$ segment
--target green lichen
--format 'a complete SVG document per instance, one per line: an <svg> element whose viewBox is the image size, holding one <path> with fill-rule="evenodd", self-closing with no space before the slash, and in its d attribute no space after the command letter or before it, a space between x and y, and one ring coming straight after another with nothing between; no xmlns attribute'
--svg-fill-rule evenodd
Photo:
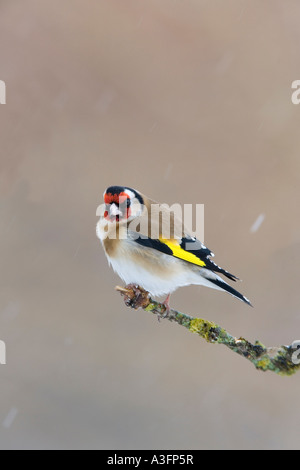
<svg viewBox="0 0 300 470"><path fill-rule="evenodd" d="M270 370L271 360L269 357L265 356L264 357L256 361L254 361L254 364L256 368L261 370L264 371Z"/></svg>
<svg viewBox="0 0 300 470"><path fill-rule="evenodd" d="M289 347L284 347L284 346L278 350L278 352L272 360L272 364L274 368L273 370L280 375L292 375L299 369L300 365L298 364L294 364L291 359L290 351Z"/></svg>
<svg viewBox="0 0 300 470"><path fill-rule="evenodd" d="M174 317L174 321L188 329L190 328L191 318L191 317L185 314L183 314L179 312L175 312Z"/></svg>
<svg viewBox="0 0 300 470"><path fill-rule="evenodd" d="M144 308L145 311L154 311L156 309L156 305L155 304L150 302L147 307Z"/></svg>
<svg viewBox="0 0 300 470"><path fill-rule="evenodd" d="M190 331L198 334L202 337L208 342L215 342L217 341L217 337L216 332L220 328L215 323L211 322L199 318L195 318L190 321L189 328Z"/></svg>

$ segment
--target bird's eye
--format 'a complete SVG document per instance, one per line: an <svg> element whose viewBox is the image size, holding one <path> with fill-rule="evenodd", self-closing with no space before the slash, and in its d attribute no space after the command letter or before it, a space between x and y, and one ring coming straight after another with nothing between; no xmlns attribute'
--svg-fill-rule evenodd
<svg viewBox="0 0 300 470"><path fill-rule="evenodd" d="M122 197L119 198L119 206L123 208L124 210L125 206L127 208L131 205L131 201L130 199L126 197L126 198L122 196Z"/></svg>

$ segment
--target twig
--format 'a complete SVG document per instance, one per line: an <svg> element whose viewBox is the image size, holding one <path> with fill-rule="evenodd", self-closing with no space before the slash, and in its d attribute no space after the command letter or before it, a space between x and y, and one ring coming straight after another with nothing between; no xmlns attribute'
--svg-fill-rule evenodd
<svg viewBox="0 0 300 470"><path fill-rule="evenodd" d="M173 309L167 310L165 305L151 299L149 293L140 287L135 285L129 285L124 288L117 286L116 290L120 292L124 299L126 305L136 309L141 307L146 311L151 312L157 315L159 319L164 318L173 321L186 328L191 332L196 333L210 343L218 343L223 345L252 362L257 369L264 371L272 371L281 375L292 375L300 368L300 364L293 362L293 355L297 349L293 344L289 346L271 347L265 347L261 342L257 341L253 344L243 338L236 338L232 336L222 327L212 322L200 318L196 318Z"/></svg>

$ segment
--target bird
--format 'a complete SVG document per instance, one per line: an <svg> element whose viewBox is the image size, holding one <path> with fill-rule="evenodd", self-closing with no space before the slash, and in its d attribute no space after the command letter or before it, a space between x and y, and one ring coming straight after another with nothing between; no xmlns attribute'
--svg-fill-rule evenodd
<svg viewBox="0 0 300 470"><path fill-rule="evenodd" d="M249 299L228 284L220 275L224 276L233 282L240 279L211 261L215 254L200 241L189 233L184 226L182 219L175 214L167 205L158 203L136 190L126 186L109 186L103 194L104 202L101 206L100 217L96 227L96 233L102 244L106 256L111 267L127 285L133 285L141 287L154 297L168 296L164 302L166 309L170 309L170 296L177 288L192 285L201 285L225 292L251 306ZM169 230L165 230L166 225Z"/></svg>

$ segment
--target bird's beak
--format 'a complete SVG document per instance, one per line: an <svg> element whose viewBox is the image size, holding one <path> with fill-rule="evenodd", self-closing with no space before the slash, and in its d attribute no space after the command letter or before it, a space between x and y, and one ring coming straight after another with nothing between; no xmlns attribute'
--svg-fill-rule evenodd
<svg viewBox="0 0 300 470"><path fill-rule="evenodd" d="M110 206L109 213L110 217L122 216L122 213L119 208L115 203L112 203Z"/></svg>

